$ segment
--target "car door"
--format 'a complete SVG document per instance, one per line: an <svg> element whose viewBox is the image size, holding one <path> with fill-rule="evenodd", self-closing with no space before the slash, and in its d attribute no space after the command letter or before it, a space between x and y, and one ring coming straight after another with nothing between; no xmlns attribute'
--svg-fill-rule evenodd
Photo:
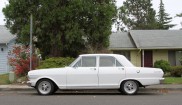
<svg viewBox="0 0 182 105"><path fill-rule="evenodd" d="M111 88L120 87L120 84L121 80L125 78L125 69L122 65L115 57L109 56L100 56L99 61L99 71L98 76L99 74L99 86L101 87L105 87L109 88L109 87Z"/></svg>
<svg viewBox="0 0 182 105"><path fill-rule="evenodd" d="M93 87L98 86L98 72L97 61L97 57L95 56L83 56L79 58L79 59L67 73L67 88L75 88L73 89L82 88L89 88Z"/></svg>

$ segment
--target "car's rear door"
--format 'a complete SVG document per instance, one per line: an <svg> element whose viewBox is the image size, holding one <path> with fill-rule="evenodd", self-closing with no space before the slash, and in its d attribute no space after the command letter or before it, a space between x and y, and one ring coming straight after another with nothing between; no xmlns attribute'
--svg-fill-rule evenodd
<svg viewBox="0 0 182 105"><path fill-rule="evenodd" d="M81 88L87 88L98 87L98 73L97 60L97 56L82 56L75 64L67 73L67 88L76 88L74 89Z"/></svg>
<svg viewBox="0 0 182 105"><path fill-rule="evenodd" d="M100 87L113 88L119 87L120 85L121 80L125 78L125 69L122 65L115 57L109 56L100 56L99 59L99 74L98 72L99 80L99 85Z"/></svg>

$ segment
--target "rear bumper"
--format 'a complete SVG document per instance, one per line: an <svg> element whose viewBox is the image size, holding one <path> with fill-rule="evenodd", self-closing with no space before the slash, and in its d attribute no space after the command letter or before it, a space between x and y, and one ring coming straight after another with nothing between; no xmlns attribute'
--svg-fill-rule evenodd
<svg viewBox="0 0 182 105"><path fill-rule="evenodd" d="M144 86L155 85L163 83L164 79L165 78L142 78L137 80Z"/></svg>

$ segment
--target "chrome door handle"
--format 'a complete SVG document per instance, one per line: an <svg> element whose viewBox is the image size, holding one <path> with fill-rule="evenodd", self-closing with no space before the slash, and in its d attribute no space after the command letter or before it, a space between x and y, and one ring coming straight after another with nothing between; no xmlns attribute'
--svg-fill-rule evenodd
<svg viewBox="0 0 182 105"><path fill-rule="evenodd" d="M124 68L117 68L120 70L124 70Z"/></svg>
<svg viewBox="0 0 182 105"><path fill-rule="evenodd" d="M96 70L96 68L90 68L90 70Z"/></svg>

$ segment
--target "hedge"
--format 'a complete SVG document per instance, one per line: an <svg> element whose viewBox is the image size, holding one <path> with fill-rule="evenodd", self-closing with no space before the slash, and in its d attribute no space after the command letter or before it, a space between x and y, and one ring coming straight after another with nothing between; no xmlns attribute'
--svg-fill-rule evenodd
<svg viewBox="0 0 182 105"><path fill-rule="evenodd" d="M167 61L163 60L159 60L155 62L154 65L155 68L160 68L165 72L163 73L170 72L170 65Z"/></svg>
<svg viewBox="0 0 182 105"><path fill-rule="evenodd" d="M171 67L170 73L171 71L171 76L176 77L182 77L182 66L173 66L175 67Z"/></svg>
<svg viewBox="0 0 182 105"><path fill-rule="evenodd" d="M45 60L41 61L40 65L39 65L38 69L49 68L56 68L68 66L75 60L74 58L66 57L60 57L56 58L52 57L53 58L49 58Z"/></svg>

